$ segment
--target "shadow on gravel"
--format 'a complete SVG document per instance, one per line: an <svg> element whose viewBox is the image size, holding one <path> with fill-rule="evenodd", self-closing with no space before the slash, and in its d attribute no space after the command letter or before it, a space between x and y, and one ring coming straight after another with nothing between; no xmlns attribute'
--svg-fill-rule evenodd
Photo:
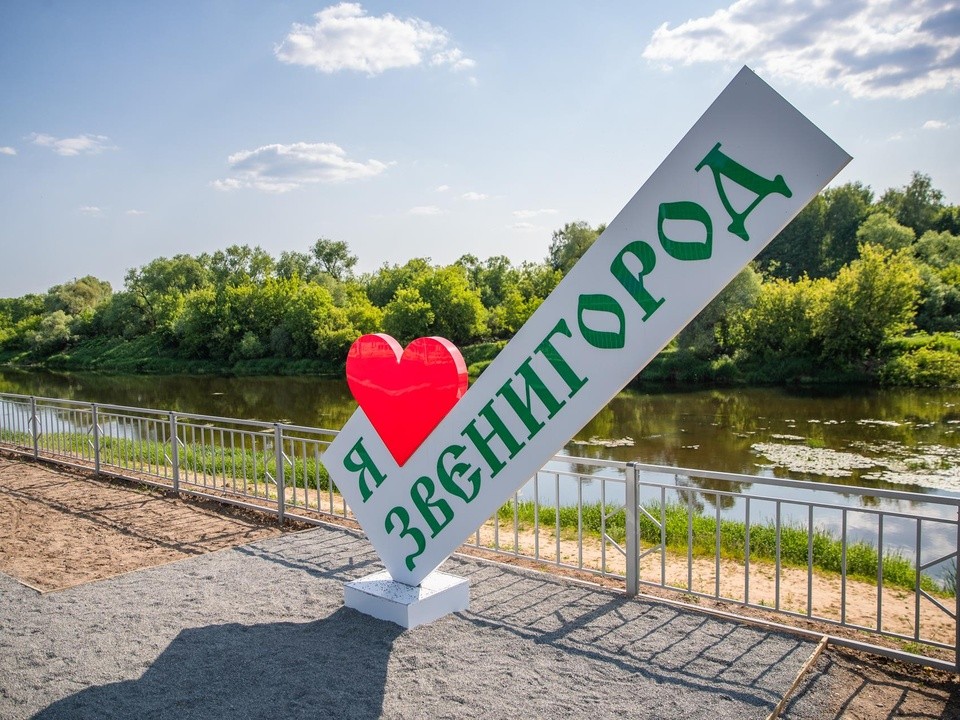
<svg viewBox="0 0 960 720"><path fill-rule="evenodd" d="M704 710L709 707L711 717L763 717L776 705L815 646L811 641L787 634L720 619L646 599L640 600L548 579L513 574L510 569L498 568L496 575L481 565L473 576L477 590L470 609L462 617L479 629L513 635L555 652L567 663L576 663L596 674L595 682L602 683L605 674L614 674L630 679L630 691L637 704L648 708L651 717L706 717Z"/></svg>
<svg viewBox="0 0 960 720"><path fill-rule="evenodd" d="M278 623L248 626L237 624L215 625L182 631L139 679L92 687L54 703L34 716L36 720L87 718L107 719L148 718L195 719L220 718L377 718L382 710L387 667L393 644L402 629L390 623L381 623L343 607L324 619L307 623Z"/></svg>

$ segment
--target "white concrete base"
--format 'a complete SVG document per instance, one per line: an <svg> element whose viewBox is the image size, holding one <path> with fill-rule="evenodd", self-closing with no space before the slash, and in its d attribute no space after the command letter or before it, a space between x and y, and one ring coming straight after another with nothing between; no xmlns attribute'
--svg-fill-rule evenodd
<svg viewBox="0 0 960 720"><path fill-rule="evenodd" d="M407 629L431 622L447 614L468 609L469 605L469 580L437 571L427 576L419 586L411 586L393 580L388 571L381 571L344 585L344 601L346 606L380 619L393 622Z"/></svg>

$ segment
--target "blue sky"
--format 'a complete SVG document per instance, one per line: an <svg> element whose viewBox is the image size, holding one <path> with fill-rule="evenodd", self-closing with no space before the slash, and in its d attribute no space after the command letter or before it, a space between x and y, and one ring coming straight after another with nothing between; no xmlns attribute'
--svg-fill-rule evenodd
<svg viewBox="0 0 960 720"><path fill-rule="evenodd" d="M863 181L877 193L906 184L913 169L928 173L950 203L960 203L960 2L859 0L757 0L654 3L534 1L355 3L204 1L160 3L4 0L0 13L0 297L17 296L91 273L121 288L125 271L161 256L214 251L235 243L259 245L275 256L285 250L306 251L318 236L347 241L365 271L420 255L447 264L468 251L482 258L503 253L516 262L544 259L553 230L577 218L594 224L611 220L743 64L748 64L855 158L835 182Z"/></svg>

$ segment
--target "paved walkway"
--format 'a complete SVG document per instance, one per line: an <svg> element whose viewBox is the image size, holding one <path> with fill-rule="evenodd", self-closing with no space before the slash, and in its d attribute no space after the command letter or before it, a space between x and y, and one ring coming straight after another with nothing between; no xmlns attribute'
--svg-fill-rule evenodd
<svg viewBox="0 0 960 720"><path fill-rule="evenodd" d="M546 575L465 558L449 559L443 570L471 579L471 609L407 632L343 607L343 583L381 569L368 543L354 532L318 527L41 596L0 574L0 717L5 718L519 718L715 718L762 719L772 710L814 649L814 642L721 620L651 601L635 599ZM788 708L787 717L821 717L819 694L832 692L828 678L819 677Z"/></svg>

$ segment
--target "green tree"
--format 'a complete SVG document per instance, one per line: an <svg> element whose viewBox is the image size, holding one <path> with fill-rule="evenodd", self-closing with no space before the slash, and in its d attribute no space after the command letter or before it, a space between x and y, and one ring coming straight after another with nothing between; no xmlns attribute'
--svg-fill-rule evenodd
<svg viewBox="0 0 960 720"><path fill-rule="evenodd" d="M919 260L936 268L943 269L953 264L960 263L960 236L944 231L940 232L928 231L922 235L913 248L914 253Z"/></svg>
<svg viewBox="0 0 960 720"><path fill-rule="evenodd" d="M823 196L826 203L824 222L826 233L824 245L823 270L826 275L835 275L839 269L857 257L858 249L857 231L870 212L873 195L872 190L858 182L853 182L825 190Z"/></svg>
<svg viewBox="0 0 960 720"><path fill-rule="evenodd" d="M384 308L391 302L399 289L405 287L410 287L419 276L430 271L431 267L428 258L413 258L402 266L385 264L376 272L367 278L365 282L367 295L376 307Z"/></svg>
<svg viewBox="0 0 960 720"><path fill-rule="evenodd" d="M198 258L185 254L179 254L171 258L160 257L139 268L129 270L125 277L125 288L132 297L136 315L147 331L158 331L167 336L172 335L174 325L183 309L187 294L207 284L210 280L210 271Z"/></svg>
<svg viewBox="0 0 960 720"><path fill-rule="evenodd" d="M229 356L231 343L229 324L229 310L223 300L211 286L205 286L192 291L185 296L183 310L178 317L173 330L182 355L189 358L206 359L224 359Z"/></svg>
<svg viewBox="0 0 960 720"><path fill-rule="evenodd" d="M294 277L298 277L304 280L309 281L314 280L318 273L314 260L310 254L301 252L291 251L283 251L277 261L275 271L277 276L283 279L290 279Z"/></svg>
<svg viewBox="0 0 960 720"><path fill-rule="evenodd" d="M363 286L358 283L352 281L342 284L343 303L339 305L344 310L351 326L361 334L367 334L379 332L382 326L383 318L383 310L372 303L367 295Z"/></svg>
<svg viewBox="0 0 960 720"><path fill-rule="evenodd" d="M37 294L30 294L17 298L0 299L0 347L12 350L26 350L32 348L34 336L45 316L45 297Z"/></svg>
<svg viewBox="0 0 960 720"><path fill-rule="evenodd" d="M810 361L820 356L822 345L815 333L816 319L821 312L832 283L829 279L812 280L806 276L795 282L782 279L777 279L763 283L753 306L745 311L737 318L731 331L732 341L748 357L765 362L777 361L789 359L795 361Z"/></svg>
<svg viewBox="0 0 960 720"><path fill-rule="evenodd" d="M607 227L603 224L593 228L583 220L565 224L563 228L554 231L548 251L547 263L554 269L565 275L596 240Z"/></svg>
<svg viewBox="0 0 960 720"><path fill-rule="evenodd" d="M818 195L805 206L798 214L774 239L758 256L757 263L770 276L795 280L804 275L816 277L821 274L824 263L824 245L826 233L826 217L828 204L823 195Z"/></svg>
<svg viewBox="0 0 960 720"><path fill-rule="evenodd" d="M435 319L435 315L430 304L423 299L417 289L408 287L399 289L384 310L383 323L384 331L396 339L404 346L416 338L431 335L431 329Z"/></svg>
<svg viewBox="0 0 960 720"><path fill-rule="evenodd" d="M516 286L519 274L513 267L509 259L505 256L493 256L482 262L473 255L468 254L461 257L454 264L463 269L470 283L471 287L477 291L485 308L491 309L496 307L502 303L510 289Z"/></svg>
<svg viewBox="0 0 960 720"><path fill-rule="evenodd" d="M201 256L198 260L208 266L213 282L217 287L234 286L250 283L261 283L273 274L275 269L275 263L272 257L268 253L258 246L252 248L247 245L233 245L224 250L219 250L208 256Z"/></svg>
<svg viewBox="0 0 960 720"><path fill-rule="evenodd" d="M817 321L817 330L823 339L824 360L840 365L868 363L878 356L885 342L902 334L912 327L920 295L921 278L918 269L907 249L895 253L888 249L872 245L862 245L859 259L842 268L835 281L833 290Z"/></svg>
<svg viewBox="0 0 960 720"><path fill-rule="evenodd" d="M919 267L922 282L919 303L915 322L918 329L930 333L960 331L960 263L949 265L941 269L930 265L921 263Z"/></svg>
<svg viewBox="0 0 960 720"><path fill-rule="evenodd" d="M347 243L323 238L319 238L310 249L319 271L327 274L336 280L342 281L352 277L352 271L359 259L350 253Z"/></svg>
<svg viewBox="0 0 960 720"><path fill-rule="evenodd" d="M935 221L932 230L939 232L947 232L954 235L960 235L960 206L952 205L954 206L946 206L942 208Z"/></svg>
<svg viewBox="0 0 960 720"><path fill-rule="evenodd" d="M60 310L71 316L76 316L87 310L92 310L109 298L112 293L110 282L100 280L92 275L87 276L49 288L44 304L47 313Z"/></svg>
<svg viewBox="0 0 960 720"><path fill-rule="evenodd" d="M124 290L114 293L108 300L98 307L96 314L93 319L92 330L95 334L111 337L120 337L131 339L144 333L144 328L141 316L142 309L138 303L138 299L132 292Z"/></svg>
<svg viewBox="0 0 960 720"><path fill-rule="evenodd" d="M857 231L857 239L860 244L870 244L886 248L893 251L901 250L912 245L915 239L915 234L912 229L901 224L885 212L880 211L869 215Z"/></svg>
<svg viewBox="0 0 960 720"><path fill-rule="evenodd" d="M888 189L880 199L880 205L889 210L899 223L913 229L916 235L920 236L935 226L943 208L943 192L934 187L930 176L914 170L908 184L903 189Z"/></svg>
<svg viewBox="0 0 960 720"><path fill-rule="evenodd" d="M547 264L526 262L519 267L518 289L527 301L536 301L537 306L550 294L563 278L562 273Z"/></svg>
<svg viewBox="0 0 960 720"><path fill-rule="evenodd" d="M43 317L32 338L33 349L40 354L49 354L60 350L67 346L73 339L71 329L71 317L62 310L58 309Z"/></svg>
<svg viewBox="0 0 960 720"><path fill-rule="evenodd" d="M0 299L0 311L8 316L13 325L34 316L42 316L45 311L45 297L37 294L28 294L18 298L12 298Z"/></svg>
<svg viewBox="0 0 960 720"><path fill-rule="evenodd" d="M441 268L437 268L420 276L414 285L423 301L429 305L434 317L430 327L430 334L444 337L456 344L461 345L478 340L486 331L486 312L481 301L479 293L471 287L464 270L456 264Z"/></svg>
<svg viewBox="0 0 960 720"><path fill-rule="evenodd" d="M732 348L732 337L733 327L740 324L740 317L752 307L756 302L761 290L761 277L752 267L747 266L678 334L677 343L681 348L690 348L699 358L712 359Z"/></svg>

